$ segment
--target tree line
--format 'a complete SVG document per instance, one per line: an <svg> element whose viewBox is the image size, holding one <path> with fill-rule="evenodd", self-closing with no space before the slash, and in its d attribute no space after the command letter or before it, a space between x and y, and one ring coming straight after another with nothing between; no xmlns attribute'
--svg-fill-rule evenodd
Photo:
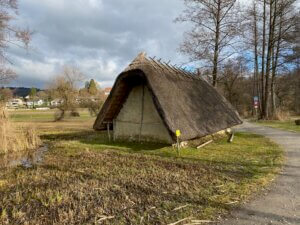
<svg viewBox="0 0 300 225"><path fill-rule="evenodd" d="M85 87L80 89L80 85L87 77L77 68L73 66L64 66L61 72L56 75L52 82L48 85L47 92L52 99L56 98L60 100L60 104L56 106L59 110L55 117L56 121L62 120L65 116L68 111L71 116L79 116L78 107L85 108L89 110L90 114L94 116L97 115L105 99L105 96L103 92L93 79L85 82Z"/></svg>
<svg viewBox="0 0 300 225"><path fill-rule="evenodd" d="M258 102L257 108L261 119L277 118L280 110L286 110L300 113L300 107L299 100L300 96L299 53L299 11L298 7L299 1L295 0L252 0L242 6L238 0L185 0L186 9L176 20L180 22L186 22L192 24L192 29L185 33L184 40L180 47L180 51L189 56L190 61L198 66L199 75L206 76L213 86L219 89L242 114L254 114L254 97L257 96Z"/></svg>

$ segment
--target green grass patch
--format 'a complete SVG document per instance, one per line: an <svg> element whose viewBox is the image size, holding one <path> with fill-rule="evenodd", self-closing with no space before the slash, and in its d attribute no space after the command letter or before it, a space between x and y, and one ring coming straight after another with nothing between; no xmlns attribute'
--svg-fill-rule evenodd
<svg viewBox="0 0 300 225"><path fill-rule="evenodd" d="M54 120L54 116L57 111L58 110L54 109L52 110L47 110L43 111L35 110L22 110L10 111L9 115L13 122L53 122ZM90 119L91 117L88 111L86 110L79 110L80 116L75 118L66 117L65 120L69 120L73 121L85 119Z"/></svg>
<svg viewBox="0 0 300 225"><path fill-rule="evenodd" d="M300 132L300 126L295 124L295 122L296 118L294 119L283 121L275 121L269 120L271 121L257 121L258 124L270 127L281 129L289 131L298 132Z"/></svg>
<svg viewBox="0 0 300 225"><path fill-rule="evenodd" d="M67 131L62 128L59 132L52 129L43 130L42 139L51 147L42 164L31 169L15 168L8 168L0 171L0 223L7 224L55 224L168 224L187 217L212 220L226 213L234 206L242 202L269 183L276 175L279 170L282 159L282 151L278 146L261 136L245 133L237 133L234 143L230 144L223 140L218 141L198 150L192 148L180 150L179 156L173 147L152 143L137 143L109 142L105 132L81 131Z"/></svg>

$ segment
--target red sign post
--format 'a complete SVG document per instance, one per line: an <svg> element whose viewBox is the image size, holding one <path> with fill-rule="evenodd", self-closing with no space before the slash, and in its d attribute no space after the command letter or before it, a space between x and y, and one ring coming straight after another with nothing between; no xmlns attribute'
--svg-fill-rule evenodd
<svg viewBox="0 0 300 225"><path fill-rule="evenodd" d="M256 116L258 114L257 111L259 107L259 99L256 95L254 98L254 107L256 112Z"/></svg>

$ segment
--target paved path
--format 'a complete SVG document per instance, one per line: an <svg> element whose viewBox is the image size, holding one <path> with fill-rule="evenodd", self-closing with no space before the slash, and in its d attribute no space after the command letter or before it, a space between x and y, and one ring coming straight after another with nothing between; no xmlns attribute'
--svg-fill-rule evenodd
<svg viewBox="0 0 300 225"><path fill-rule="evenodd" d="M283 225L287 224L300 225L300 134L256 125L245 122L238 130L254 133L266 136L283 147L285 151L286 161L285 161L283 170L277 178L275 182L269 187L270 191L254 200L241 206L240 208L232 212L232 214L230 218L220 223L222 225Z"/></svg>

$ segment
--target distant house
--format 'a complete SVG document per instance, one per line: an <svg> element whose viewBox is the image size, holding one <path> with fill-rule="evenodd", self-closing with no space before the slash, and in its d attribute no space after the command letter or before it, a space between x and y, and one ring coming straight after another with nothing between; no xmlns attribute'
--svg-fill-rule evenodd
<svg viewBox="0 0 300 225"><path fill-rule="evenodd" d="M104 95L107 96L109 95L112 89L111 87L108 87L104 89Z"/></svg>
<svg viewBox="0 0 300 225"><path fill-rule="evenodd" d="M144 54L140 54L118 77L94 124L94 130L113 130L114 139L141 141L150 141L170 143L175 143L180 134L180 141L188 141L198 139L218 132L242 123L241 119L236 111L225 98L218 93L218 91L202 78L187 71L172 67L168 65L152 59L148 59Z"/></svg>
<svg viewBox="0 0 300 225"><path fill-rule="evenodd" d="M33 107L34 103L33 101L26 101L25 105L27 106L25 107L30 107L28 108Z"/></svg>
<svg viewBox="0 0 300 225"><path fill-rule="evenodd" d="M7 102L6 106L9 108L18 108L23 106L24 104L23 100L19 98L14 98L16 99L12 99Z"/></svg>
<svg viewBox="0 0 300 225"><path fill-rule="evenodd" d="M41 99L33 101L27 100L25 104L25 105L30 108L32 107L41 106L45 104L45 101ZM25 98L26 100L26 97Z"/></svg>
<svg viewBox="0 0 300 225"><path fill-rule="evenodd" d="M36 104L34 105L41 106L45 104L45 101L41 99L38 100L34 102Z"/></svg>
<svg viewBox="0 0 300 225"><path fill-rule="evenodd" d="M58 106L62 104L63 100L59 99L55 99L51 101L50 104L52 106Z"/></svg>

